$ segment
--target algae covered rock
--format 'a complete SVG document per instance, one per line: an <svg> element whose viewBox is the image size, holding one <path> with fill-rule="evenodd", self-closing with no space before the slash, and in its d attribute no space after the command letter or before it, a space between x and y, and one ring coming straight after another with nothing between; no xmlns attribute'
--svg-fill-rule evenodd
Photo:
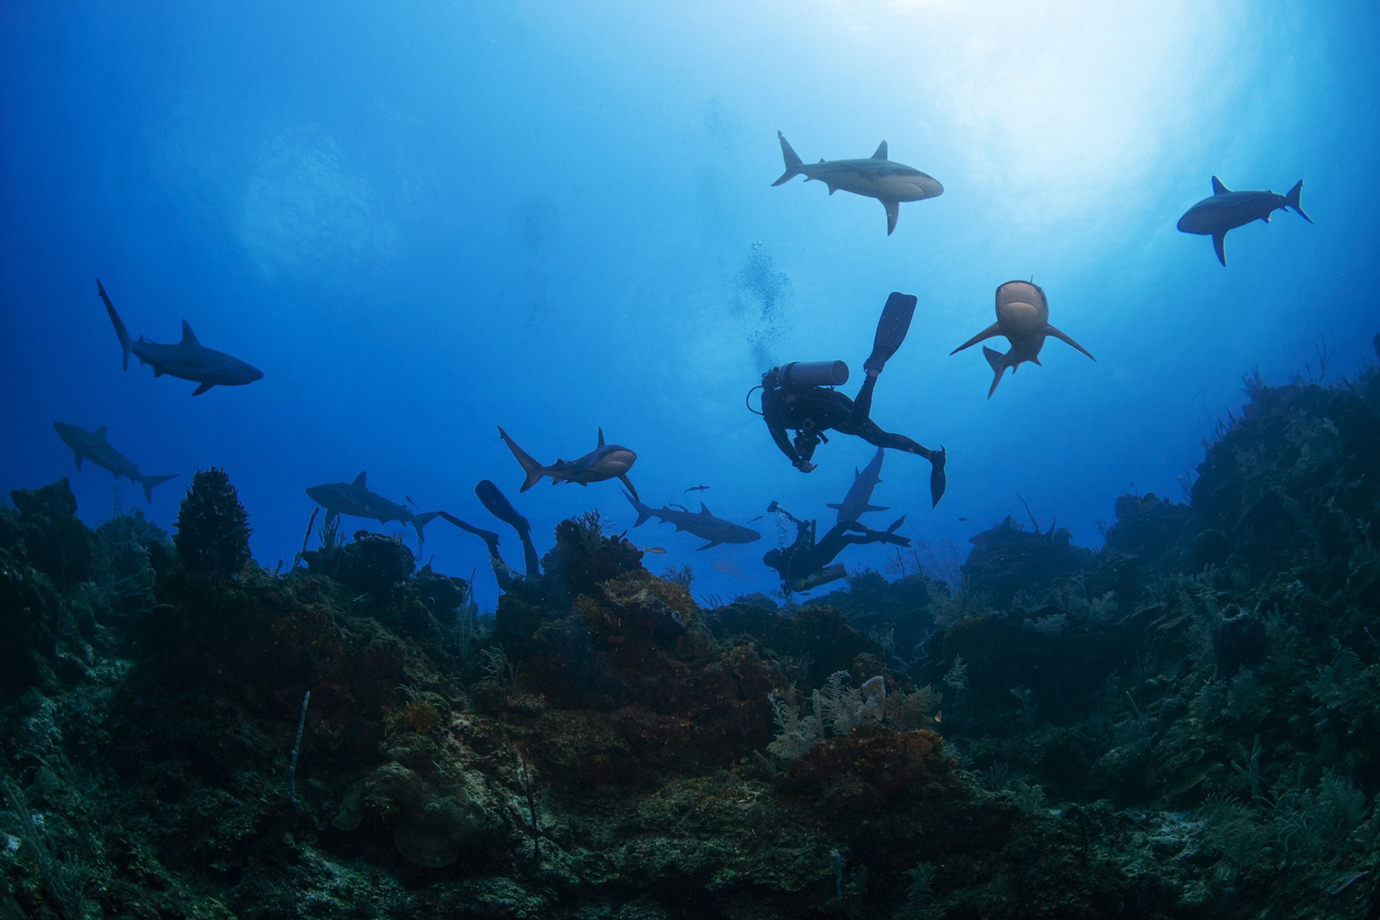
<svg viewBox="0 0 1380 920"><path fill-rule="evenodd" d="M388 597L415 570L415 555L399 539L362 530L356 531L350 544L306 552L303 557L310 573L323 575L358 592L363 592L378 598Z"/></svg>
<svg viewBox="0 0 1380 920"><path fill-rule="evenodd" d="M354 831L369 817L392 827L393 843L400 854L417 866L433 869L443 868L454 864L466 850L480 846L489 835L486 810L458 785L443 789L402 764L394 762L380 767L349 790L332 824L340 830Z"/></svg>
<svg viewBox="0 0 1380 920"><path fill-rule="evenodd" d="M250 560L248 541L250 534L246 513L227 474L222 469L213 468L196 473L180 506L175 526L174 543L183 564L189 572L224 575L237 575Z"/></svg>
<svg viewBox="0 0 1380 920"><path fill-rule="evenodd" d="M1027 531L1009 515L999 525L970 538L973 548L961 569L972 592L987 597L995 607L1010 605L1018 591L1031 594L1054 587L1060 579L1094 568L1094 555L1091 550L1071 545L1071 535L1068 529L1051 527L1048 532Z"/></svg>
<svg viewBox="0 0 1380 920"><path fill-rule="evenodd" d="M76 516L77 504L67 479L33 490L14 490L9 493L15 513L6 512L1 541L31 566L46 575L58 589L64 589L96 577L99 570L99 553L93 534Z"/></svg>

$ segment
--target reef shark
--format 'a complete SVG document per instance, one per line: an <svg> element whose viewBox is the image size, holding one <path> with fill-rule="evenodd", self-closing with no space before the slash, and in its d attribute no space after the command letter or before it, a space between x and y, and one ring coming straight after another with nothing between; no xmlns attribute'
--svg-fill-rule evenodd
<svg viewBox="0 0 1380 920"><path fill-rule="evenodd" d="M1311 224L1311 218L1300 208L1300 197L1303 181L1299 180L1285 196L1268 191L1232 191L1226 188L1217 177L1212 176L1213 195L1195 204L1178 220L1177 229L1186 233L1212 236L1215 253L1221 264L1226 267L1224 246L1226 233L1231 229L1243 226L1257 219L1269 223L1272 212L1277 209L1292 209Z"/></svg>
<svg viewBox="0 0 1380 920"><path fill-rule="evenodd" d="M407 508L386 499L366 488L366 472L361 472L351 483L342 482L317 485L306 489L306 494L325 509L329 517L343 514L385 523L396 520L401 523L414 525L420 540L424 526L442 512L429 512L415 514Z"/></svg>
<svg viewBox="0 0 1380 920"><path fill-rule="evenodd" d="M544 476L549 477L554 485L568 481L582 485L617 478L636 496L636 491L626 474L636 459L636 454L625 446L605 444L602 428L598 428L598 445L594 450L572 461L557 460L549 466L543 466L519 447L500 426L498 430L501 438L520 464L525 474L525 480L519 491L524 493Z"/></svg>
<svg viewBox="0 0 1380 920"><path fill-rule="evenodd" d="M1054 336L1095 361L1090 353L1070 337L1048 323L1048 303L1044 291L1032 282L1010 281L999 286L996 291L996 311L997 321L954 350L951 355L993 336L1005 336L1012 346L1006 355L984 346L983 353L995 373L988 397L992 396L1006 368L1010 367L1014 373L1018 363L1030 362L1040 366L1039 353L1047 336Z"/></svg>
<svg viewBox="0 0 1380 920"><path fill-rule="evenodd" d="M760 539L761 535L757 531L714 516L702 502L700 512L675 511L668 507L654 509L642 503L633 495L624 493L639 515L633 527L640 526L652 517L656 517L663 523L673 523L677 532L684 531L709 542L697 549L701 551L726 543L741 544L750 543Z"/></svg>
<svg viewBox="0 0 1380 920"><path fill-rule="evenodd" d="M127 370L129 357L133 353L144 364L152 365L155 378L164 374L199 383L192 395L199 395L216 386L244 385L263 378L262 372L243 361L224 353L201 345L186 320L182 320L182 340L176 344L163 344L146 341L142 336L137 340L131 340L125 326L98 278L98 290L119 339L123 354L123 369Z"/></svg>
<svg viewBox="0 0 1380 920"><path fill-rule="evenodd" d="M89 431L68 423L54 422L53 426L60 439L73 451L77 469L81 471L83 459L87 459L112 473L116 479L123 477L142 486L147 501L151 504L151 492L154 487L179 475L146 476L140 472L136 465L110 445L107 440L107 426L102 426L94 431Z"/></svg>
<svg viewBox="0 0 1380 920"><path fill-rule="evenodd" d="M822 158L817 164L804 164L781 132L777 132L787 170L772 185L779 186L798 175L804 175L807 181L816 180L826 183L830 196L840 189L854 194L879 200L885 208L887 219L887 234L891 235L897 223L900 203L937 197L943 193L943 186L932 177L911 167L889 160L887 142L883 141L870 158L827 161Z"/></svg>
<svg viewBox="0 0 1380 920"><path fill-rule="evenodd" d="M876 506L869 504L873 490L881 481L879 476L885 450L879 447L874 457L861 472L855 468L855 479L841 504L828 503L827 507L838 510L837 523L856 522L863 513L875 511L889 510L889 506Z"/></svg>

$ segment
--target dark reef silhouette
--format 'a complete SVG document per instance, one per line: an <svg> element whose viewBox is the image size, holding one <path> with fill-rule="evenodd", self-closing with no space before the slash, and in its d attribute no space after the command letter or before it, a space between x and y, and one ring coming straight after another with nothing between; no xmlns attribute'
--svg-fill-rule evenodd
<svg viewBox="0 0 1380 920"><path fill-rule="evenodd" d="M363 531L307 552L284 573L265 571L247 555L249 518L223 470L194 477L171 540L136 512L88 529L65 482L14 493L0 520L0 917L620 917L1228 918L1378 915L1380 847L1380 550L1380 375L1371 367L1340 384L1268 386L1248 377L1246 410L1207 447L1188 505L1153 495L1122 495L1101 550L1073 546L1069 531L1004 521L975 538L956 589L925 575L855 574L848 590L784 609L757 595L704 610L684 583L649 574L634 543L605 533L596 515L560 523L540 576L517 580L490 617L476 613L465 581L423 569L401 542Z"/></svg>

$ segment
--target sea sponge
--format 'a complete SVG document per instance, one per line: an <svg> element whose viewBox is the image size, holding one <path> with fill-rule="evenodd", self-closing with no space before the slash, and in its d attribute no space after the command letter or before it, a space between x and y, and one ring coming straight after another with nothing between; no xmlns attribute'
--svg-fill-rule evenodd
<svg viewBox="0 0 1380 920"><path fill-rule="evenodd" d="M213 467L196 473L180 506L175 526L174 543L185 568L191 572L225 575L237 575L251 559L248 542L251 531L247 524L247 515L225 471Z"/></svg>

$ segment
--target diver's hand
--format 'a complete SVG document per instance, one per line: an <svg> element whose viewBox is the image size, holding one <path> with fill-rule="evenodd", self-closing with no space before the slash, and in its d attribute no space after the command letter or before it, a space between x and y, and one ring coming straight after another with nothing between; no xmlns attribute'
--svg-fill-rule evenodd
<svg viewBox="0 0 1380 920"><path fill-rule="evenodd" d="M931 451L930 458L932 465L930 481L932 500L932 507L937 506L945 491L947 482L945 473L946 455L946 450L942 447L937 451Z"/></svg>

